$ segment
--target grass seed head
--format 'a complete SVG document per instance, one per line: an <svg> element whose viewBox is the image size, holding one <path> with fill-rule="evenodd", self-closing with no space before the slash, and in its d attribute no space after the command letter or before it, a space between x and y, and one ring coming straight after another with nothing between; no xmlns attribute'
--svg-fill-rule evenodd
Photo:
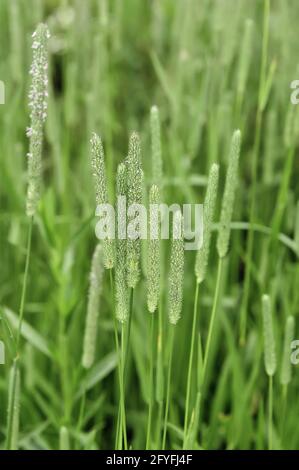
<svg viewBox="0 0 299 470"><path fill-rule="evenodd" d="M268 376L273 376L276 370L276 364L275 341L274 336L270 297L265 294L262 298L263 325L264 337L264 359L265 369Z"/></svg>
<svg viewBox="0 0 299 470"><path fill-rule="evenodd" d="M202 247L198 250L196 258L195 271L197 282L200 283L205 279L206 271L208 263L212 228L213 221L216 203L218 185L219 173L219 165L213 164L210 171L208 182L207 190L204 203L203 224L203 242Z"/></svg>
<svg viewBox="0 0 299 470"><path fill-rule="evenodd" d="M137 133L133 132L130 138L129 145L129 149L127 161L127 199L128 207L134 204L142 204L142 196L143 174L141 167L141 153L140 140ZM139 238L133 239L128 236L127 243L127 282L129 287L135 288L139 280L140 274L140 267L141 245ZM133 216L128 218L128 223L135 218Z"/></svg>
<svg viewBox="0 0 299 470"><path fill-rule="evenodd" d="M169 282L169 322L174 325L179 321L181 315L183 296L184 267L184 246L183 223L183 217L180 211L177 211L174 215L174 223L176 226L174 232L174 236L172 240L171 247ZM179 231L181 235L177 239L174 237L179 235Z"/></svg>
<svg viewBox="0 0 299 470"><path fill-rule="evenodd" d="M129 313L128 306L128 289L126 276L127 258L127 240L120 238L118 233L116 244L116 253L115 276L115 313L117 320L122 323L126 321ZM119 163L117 170L116 191L117 197L124 197L127 193L127 169L125 163ZM117 215L118 224L123 224L126 228L126 219L120 219L125 214L121 211Z"/></svg>
<svg viewBox="0 0 299 470"><path fill-rule="evenodd" d="M42 162L43 127L47 116L48 96L48 40L50 36L48 28L45 24L40 24L37 29L33 34L32 39L33 58L30 71L31 79L31 85L29 93L30 121L30 126L27 130L27 135L29 139L28 168L28 181L26 210L27 215L31 217L36 213L37 207L40 198L41 184Z"/></svg>
<svg viewBox="0 0 299 470"><path fill-rule="evenodd" d="M107 180L106 176L105 163L104 151L101 139L96 133L93 133L90 141L91 147L91 162L92 172L94 179L95 190L96 196L96 205L108 204ZM103 248L104 264L105 268L109 269L113 268L115 255L114 250L114 240L106 238L108 239L103 240Z"/></svg>
<svg viewBox="0 0 299 470"><path fill-rule="evenodd" d="M101 244L98 244L95 249L92 259L90 277L89 293L84 338L82 363L83 367L90 368L94 361L96 345L98 319L100 303L100 297L103 286L103 273L104 269L103 260L103 249Z"/></svg>
<svg viewBox="0 0 299 470"><path fill-rule="evenodd" d="M231 228L230 227L232 218L238 175L238 168L240 151L241 141L241 134L240 130L236 130L233 135L231 145L230 155L225 184L224 194L222 202L219 231L218 233L217 246L218 253L221 258L226 256L229 246Z"/></svg>
<svg viewBox="0 0 299 470"><path fill-rule="evenodd" d="M158 186L152 185L149 192L150 214L149 228L150 234L148 245L147 281L147 303L149 312L153 313L157 309L160 293L160 235L159 212L154 210L155 206L157 209L160 202L160 192ZM153 235L158 236L154 239Z"/></svg>

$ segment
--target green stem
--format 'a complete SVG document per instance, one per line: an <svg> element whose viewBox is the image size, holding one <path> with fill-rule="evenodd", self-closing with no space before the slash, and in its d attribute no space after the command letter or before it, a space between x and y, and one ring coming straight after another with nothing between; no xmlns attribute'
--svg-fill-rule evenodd
<svg viewBox="0 0 299 470"><path fill-rule="evenodd" d="M186 398L185 410L184 425L184 444L186 441L187 433L188 429L189 407L192 376L192 369L194 353L195 338L197 318L198 297L199 289L199 284L200 283L196 282L195 295L194 300L193 319L191 339L191 342L189 358L188 373L187 379Z"/></svg>
<svg viewBox="0 0 299 470"><path fill-rule="evenodd" d="M125 373L125 364L126 364L125 360L126 356L125 349L125 326L126 325L122 324L121 333L121 388L121 417L120 430L121 428L123 433L124 447L126 451L128 448L127 440L126 423L125 400L125 379L124 381Z"/></svg>
<svg viewBox="0 0 299 470"><path fill-rule="evenodd" d="M273 377L269 375L269 388L268 415L269 422L268 423L268 436L269 442L268 444L269 450L273 450Z"/></svg>
<svg viewBox="0 0 299 470"><path fill-rule="evenodd" d="M18 366L19 366L18 362L18 358L14 358L10 379L10 385L8 405L7 431L6 446L6 450L14 450L14 441L17 439L15 435L14 425L15 415L16 409L18 405L16 402L17 396L16 398L17 392L17 382Z"/></svg>
<svg viewBox="0 0 299 470"><path fill-rule="evenodd" d="M284 431L285 427L286 411L287 400L288 388L288 384L287 386L286 384L282 386L282 416L281 420L280 439L283 447L284 439Z"/></svg>
<svg viewBox="0 0 299 470"><path fill-rule="evenodd" d="M158 415L156 431L156 448L160 448L162 424L163 420L163 414L164 392L164 365L163 356L164 350L163 327L162 302L162 299L160 297L160 302L158 310L158 331L156 343L157 343L156 378L156 399L158 403Z"/></svg>
<svg viewBox="0 0 299 470"><path fill-rule="evenodd" d="M154 378L154 363L155 335L154 337L155 330L154 326L155 322L155 314L150 314L151 317L150 322L150 378L150 387L149 396L148 419L147 431L146 444L146 450L150 449L151 434L152 414L153 404Z"/></svg>
<svg viewBox="0 0 299 470"><path fill-rule="evenodd" d="M20 305L19 312L19 321L17 335L16 343L16 347L17 355L19 354L19 348L21 332L24 315L24 309L26 296L28 276L30 259L31 249L32 236L32 232L34 217L30 217L28 232L28 236L26 253L26 257L24 275L23 283L22 288Z"/></svg>
<svg viewBox="0 0 299 470"><path fill-rule="evenodd" d="M30 260L31 248L32 237L32 233L34 218L32 215L29 222L26 255L24 274L19 311L19 319L16 342L16 356L13 363L11 393L9 402L7 432L7 437L6 448L11 450L13 439L13 427L14 414L17 404L15 403L16 399L16 386L18 370L18 359L20 355L19 347L23 321L24 315L24 310L26 297L28 276Z"/></svg>
<svg viewBox="0 0 299 470"><path fill-rule="evenodd" d="M85 406L86 398L86 391L85 391L82 396L81 400L80 405L78 420L76 427L76 431L78 436L79 436L81 431L84 415ZM76 439L75 448L77 450L79 450L81 443L80 439Z"/></svg>
<svg viewBox="0 0 299 470"><path fill-rule="evenodd" d="M121 410L123 409L122 402L122 377L121 372L122 368L121 363L121 357L119 345L118 330L117 321L115 315L115 311L113 307L113 311L114 333L115 345L118 361L118 374L119 390L120 402L118 411L117 422L116 432L115 447L117 449L121 449L122 445L122 427L120 427L121 417ZM113 301L111 305L114 305L114 285L113 274L112 269L109 270L110 286Z"/></svg>
<svg viewBox="0 0 299 470"><path fill-rule="evenodd" d="M160 447L161 438L161 434L163 415L163 402L158 402L158 414L156 430L156 449L159 449Z"/></svg>
<svg viewBox="0 0 299 470"><path fill-rule="evenodd" d="M126 428L125 405L125 391L126 375L128 358L131 327L131 323L133 308L133 303L134 291L132 288L130 291L130 302L129 317L128 321L127 330L126 341L125 338L125 326L126 325L122 324L121 337L121 345L119 358L120 370L120 400L118 412L117 430L118 450L122 448L122 432L124 436L125 446L126 451L127 449L127 437Z"/></svg>
<svg viewBox="0 0 299 470"><path fill-rule="evenodd" d="M168 372L167 381L166 398L165 411L164 420L163 433L162 446L162 450L165 450L166 440L167 430L167 426L169 410L170 396L171 375L172 371L173 349L174 342L175 326L171 325L170 328L170 344L169 361Z"/></svg>
<svg viewBox="0 0 299 470"><path fill-rule="evenodd" d="M218 308L220 289L222 273L222 267L223 265L222 258L219 257L218 264L217 277L215 290L214 295L212 311L209 327L208 335L207 340L206 347L204 355L203 367L202 378L202 382L203 384L205 379L209 356L212 337L214 331L216 315Z"/></svg>

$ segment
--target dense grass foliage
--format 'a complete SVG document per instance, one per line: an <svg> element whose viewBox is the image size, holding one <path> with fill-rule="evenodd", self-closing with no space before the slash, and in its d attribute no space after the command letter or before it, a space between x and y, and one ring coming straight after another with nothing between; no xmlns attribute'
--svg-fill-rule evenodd
<svg viewBox="0 0 299 470"><path fill-rule="evenodd" d="M5 344L6 360L0 367L0 448L39 449L187 448L200 449L298 449L299 371L290 361L290 342L296 338L299 309L299 242L298 179L299 107L290 103L290 83L299 77L297 53L299 4L297 0L4 0L0 1L0 79L5 83L5 104L0 106L0 225L0 339ZM152 244L149 257L146 243L117 244L115 269L95 265L102 252L95 235L96 203L89 145L94 132L94 161L105 162L106 199L113 201L116 193L125 191L123 160L138 161L138 167L129 167L130 194L147 199L151 187L151 198L169 203L203 203L206 196L209 247L200 255L195 276L196 251L185 251L182 310L180 300L182 254L180 242ZM28 137L25 130L30 124L29 98L32 33L42 21L52 33L49 42L49 83L48 114L44 131L41 198L32 225L26 211ZM127 247L131 261L130 290L126 291L126 269L122 263ZM211 168L218 172L210 186L217 190L217 200L206 189ZM231 162L240 138L241 130L242 140L239 162ZM217 253L217 233L224 198L235 207L223 207ZM19 312L23 291L24 317L19 337ZM155 273L155 260L160 260L159 285ZM28 231L32 230L32 243L28 260ZM227 188L225 174L236 177ZM148 267L153 291L149 293L147 283ZM113 247L106 244L106 267L107 261ZM141 252L141 267L138 272L136 257ZM115 298L114 278L120 279ZM175 315L177 325L170 324L168 318ZM128 308L121 302L128 297Z"/></svg>

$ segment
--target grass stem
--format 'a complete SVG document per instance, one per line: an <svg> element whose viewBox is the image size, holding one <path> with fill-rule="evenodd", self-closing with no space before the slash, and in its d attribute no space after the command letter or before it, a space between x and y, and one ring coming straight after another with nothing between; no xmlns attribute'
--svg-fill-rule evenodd
<svg viewBox="0 0 299 470"><path fill-rule="evenodd" d="M221 282L223 261L221 257L219 257L218 263L217 276L216 285L214 293L212 312L209 327L207 341L204 356L203 367L202 378L203 384L206 376L206 372L208 364L212 336L214 332L216 315L218 307L219 298Z"/></svg>
<svg viewBox="0 0 299 470"><path fill-rule="evenodd" d="M154 380L154 365L155 335L155 314L150 314L150 371L150 384L149 396L148 419L147 429L146 448L147 451L150 447L151 437L152 413L153 408Z"/></svg>
<svg viewBox="0 0 299 470"><path fill-rule="evenodd" d="M269 387L268 408L268 446L269 450L273 450L273 377L271 374L269 377Z"/></svg>
<svg viewBox="0 0 299 470"><path fill-rule="evenodd" d="M19 354L19 348L21 332L24 315L24 311L26 295L27 287L28 276L30 260L31 248L32 237L32 233L34 217L32 215L29 222L28 233L26 253L26 257L24 275L23 283L22 288L20 305L19 312L19 321L17 335L16 343L16 347L17 355Z"/></svg>
<svg viewBox="0 0 299 470"><path fill-rule="evenodd" d="M198 300L199 287L199 283L197 281L196 284L194 300L193 321L192 325L191 342L189 357L188 372L187 380L186 395L185 409L184 426L184 444L186 441L187 433L188 429L189 409L190 393L191 389L192 375L192 371L194 352L195 338L197 318Z"/></svg>
<svg viewBox="0 0 299 470"><path fill-rule="evenodd" d="M174 325L170 325L170 342L168 370L167 380L166 391L166 398L165 409L164 420L163 433L162 446L162 450L165 450L166 442L167 428L169 409L171 390L171 379L172 369L173 351L174 339L175 331L175 327Z"/></svg>

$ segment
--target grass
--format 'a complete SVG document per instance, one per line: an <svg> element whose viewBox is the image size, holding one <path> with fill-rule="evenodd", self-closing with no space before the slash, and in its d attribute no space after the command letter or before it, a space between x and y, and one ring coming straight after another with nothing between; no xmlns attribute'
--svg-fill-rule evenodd
<svg viewBox="0 0 299 470"><path fill-rule="evenodd" d="M37 449L190 448L201 449L299 449L297 426L299 377L297 367L288 363L288 342L296 338L298 315L299 252L298 247L298 107L290 104L290 83L299 77L296 63L298 2L277 0L174 1L102 0L3 0L0 5L0 39L7 47L0 50L0 78L5 84L5 105L0 105L1 198L0 339L5 345L6 363L0 367L0 448ZM148 313L148 256L146 244L133 242L129 245L131 291L127 291L126 268L119 262L127 247L116 242L115 266L103 273L93 364L87 369L81 365L88 300L90 263L97 243L95 235L95 194L90 159L90 141L93 131L100 136L96 155L101 166L104 158L106 190L101 197L110 201L125 190L120 180L125 170L120 162L138 162L138 169L130 167L130 198L147 199L151 186L158 185L161 200L170 203L202 203L206 197L209 172L214 163L219 165L219 182L213 221L209 225L210 246L207 264L203 263L204 279L199 288L195 274L196 252L185 250L182 310L174 314L181 319L176 326L168 324L171 241L161 241L159 291L149 300L154 313ZM42 21L50 28L48 115L44 126L40 199L33 218L26 216L27 167L28 139L25 134L30 122L28 99L31 81L29 70L32 59L31 34ZM233 130L241 129L242 143L232 213L225 207L233 221L227 226L221 215ZM271 358L264 347L263 301L266 292L271 302L271 337L275 343L277 372L265 373L263 354ZM107 245L107 267L112 265L112 247ZM222 233L221 259L217 250L217 235Z"/></svg>

